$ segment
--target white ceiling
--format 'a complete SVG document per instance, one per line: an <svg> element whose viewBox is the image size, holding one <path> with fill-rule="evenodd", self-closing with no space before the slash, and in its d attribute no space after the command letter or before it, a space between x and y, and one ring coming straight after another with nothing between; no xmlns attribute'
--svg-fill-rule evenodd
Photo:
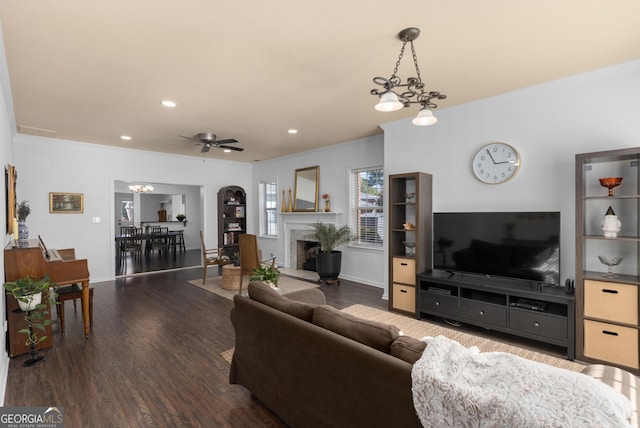
<svg viewBox="0 0 640 428"><path fill-rule="evenodd" d="M400 2L327 0L321 1L119 0L105 1L65 0L48 1L0 0L0 14L17 126L20 132L47 135L52 131L61 139L202 157L199 147L180 135L215 132L219 139L236 138L245 151L228 153L213 148L205 157L244 161L263 160L377 134L379 124L416 115L418 106L383 114L372 109L377 100L370 92L374 76L390 77L401 46L396 34L405 27L420 27L422 35L414 42L422 75L428 90L438 90L449 97L438 103L441 109L578 73L640 58L640 0L542 0L525 2L510 0L407 0ZM409 51L398 74L403 78L415 75ZM159 104L164 98L177 102L177 107L169 110ZM594 106L606 103L606 94L593 94ZM134 137L129 143L118 139L122 133ZM297 135L286 134L289 127L300 130Z"/></svg>

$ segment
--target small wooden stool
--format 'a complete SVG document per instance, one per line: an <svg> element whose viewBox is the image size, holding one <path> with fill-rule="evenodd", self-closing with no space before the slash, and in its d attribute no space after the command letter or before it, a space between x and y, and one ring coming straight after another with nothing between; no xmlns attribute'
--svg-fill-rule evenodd
<svg viewBox="0 0 640 428"><path fill-rule="evenodd" d="M65 316L64 305L67 300L73 300L74 310L77 310L76 299L82 299L82 287L77 284L72 284L74 285L60 287L56 289L57 299L59 303L56 306L56 310L60 325L61 336L64 336L65 332ZM89 288L89 310L90 326L93 327L93 288Z"/></svg>

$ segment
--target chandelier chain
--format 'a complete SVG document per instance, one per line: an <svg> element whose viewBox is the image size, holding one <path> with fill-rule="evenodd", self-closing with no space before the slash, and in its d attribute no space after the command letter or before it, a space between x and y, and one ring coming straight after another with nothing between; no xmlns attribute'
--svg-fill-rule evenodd
<svg viewBox="0 0 640 428"><path fill-rule="evenodd" d="M420 69L418 64L417 55L414 46L413 41L411 41L411 49L414 63L417 75L418 82L422 82L421 77Z"/></svg>
<svg viewBox="0 0 640 428"><path fill-rule="evenodd" d="M399 56L396 63L392 74L392 78L396 76L404 54L405 48L407 42L405 41L402 46L400 52ZM413 51L413 43L411 43L412 49ZM415 57L415 52L414 54L414 59Z"/></svg>

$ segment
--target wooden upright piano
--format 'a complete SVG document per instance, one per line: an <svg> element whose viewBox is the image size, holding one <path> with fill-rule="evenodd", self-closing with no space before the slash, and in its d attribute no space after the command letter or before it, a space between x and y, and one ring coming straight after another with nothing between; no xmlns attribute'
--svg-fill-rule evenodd
<svg viewBox="0 0 640 428"><path fill-rule="evenodd" d="M38 278L48 275L54 286L73 284L83 284L82 305L85 337L89 336L89 275L87 259L75 259L75 249L48 250L39 236L39 239L29 240L26 246L16 246L12 243L7 246L4 253L5 281L10 282L26 276ZM11 357L27 353L29 350L25 343L24 335L17 332L22 328L26 327L23 314L18 307L18 302L11 296L5 294L6 300L8 350ZM40 344L39 349L46 348L52 346L51 335L51 326L47 326L47 339Z"/></svg>

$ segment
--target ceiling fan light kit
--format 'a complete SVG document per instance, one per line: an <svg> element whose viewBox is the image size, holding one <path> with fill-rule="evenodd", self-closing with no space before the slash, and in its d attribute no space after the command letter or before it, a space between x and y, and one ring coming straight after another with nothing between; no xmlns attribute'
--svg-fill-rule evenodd
<svg viewBox="0 0 640 428"><path fill-rule="evenodd" d="M431 110L438 107L431 99L445 99L447 96L437 91L425 91L425 85L422 81L416 53L413 42L420 35L420 30L415 27L410 27L401 31L397 36L403 43L391 77L388 79L381 77L374 77L373 82L384 89L373 88L370 93L379 97L379 102L376 104L375 109L383 112L396 111L414 104L420 104L422 107L417 116L413 119L412 123L419 126L426 126L435 124L437 121ZM406 83L403 83L401 78L397 76L398 69L404 54L406 43L410 44L414 64L417 77L410 77L406 79Z"/></svg>

